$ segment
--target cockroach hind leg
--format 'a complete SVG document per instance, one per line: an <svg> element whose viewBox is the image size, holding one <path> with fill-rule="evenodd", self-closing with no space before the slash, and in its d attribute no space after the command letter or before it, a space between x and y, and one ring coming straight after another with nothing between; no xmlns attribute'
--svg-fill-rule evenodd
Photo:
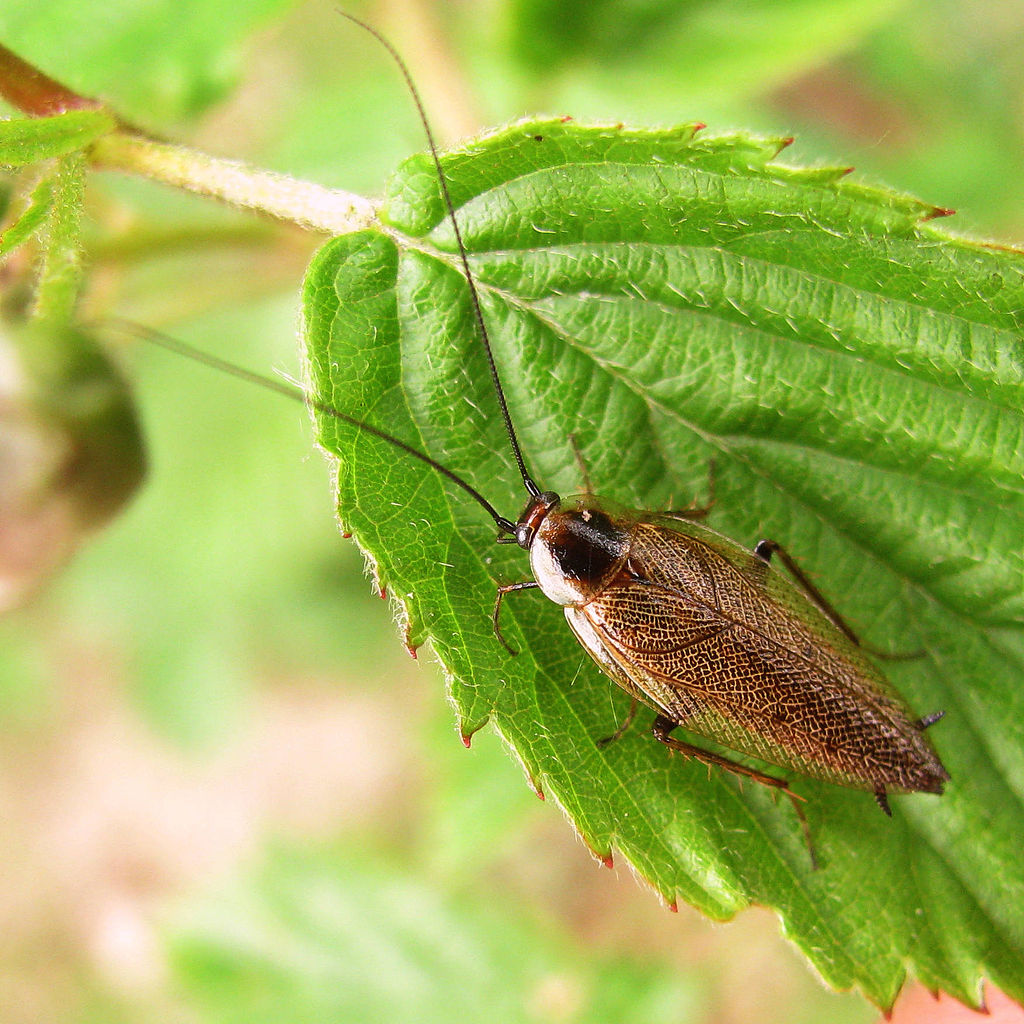
<svg viewBox="0 0 1024 1024"><path fill-rule="evenodd" d="M639 703L635 696L632 700L630 709L625 718L611 735L602 738L596 741L598 748L603 749L620 739L628 729L635 718Z"/></svg>
<svg viewBox="0 0 1024 1024"><path fill-rule="evenodd" d="M769 563L773 555L777 554L788 572L814 605L855 645L862 646L858 636L810 579L797 562L781 544L771 539L762 539L755 545L754 554L765 562Z"/></svg>
<svg viewBox="0 0 1024 1024"><path fill-rule="evenodd" d="M785 794L788 798L798 819L808 851L812 869L817 870L819 866L808 823L801 804L806 800L791 790L788 781L762 772L725 757L673 738L669 734L680 724L660 714L653 723L652 732L657 740L671 749L692 757L710 766L715 765L743 779L747 778Z"/></svg>
<svg viewBox="0 0 1024 1024"><path fill-rule="evenodd" d="M923 731L943 718L945 714L944 709L924 716L917 720L916 724L918 729Z"/></svg>
<svg viewBox="0 0 1024 1024"><path fill-rule="evenodd" d="M875 789L874 794L877 803L880 808L888 817L892 817L892 811L888 801L887 793L884 787L880 786Z"/></svg>

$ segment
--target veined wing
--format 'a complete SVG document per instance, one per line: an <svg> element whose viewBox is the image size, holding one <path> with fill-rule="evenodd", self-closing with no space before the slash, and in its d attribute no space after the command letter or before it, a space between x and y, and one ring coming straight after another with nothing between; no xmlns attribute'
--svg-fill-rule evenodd
<svg viewBox="0 0 1024 1024"><path fill-rule="evenodd" d="M705 527L652 518L633 527L627 572L591 602L566 612L575 630L603 646L604 660L614 662L626 688L654 704L684 728L763 761L835 783L871 789L881 783L893 790L935 790L946 775L912 718L865 656L805 598L796 586L757 557Z"/></svg>

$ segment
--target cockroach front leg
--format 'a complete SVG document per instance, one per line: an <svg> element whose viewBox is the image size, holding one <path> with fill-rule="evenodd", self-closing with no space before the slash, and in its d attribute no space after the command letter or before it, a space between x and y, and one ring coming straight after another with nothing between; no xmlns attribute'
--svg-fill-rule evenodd
<svg viewBox="0 0 1024 1024"><path fill-rule="evenodd" d="M614 733L597 741L598 748L602 749L619 740L633 722L639 705L637 698L633 696L630 709L625 718L616 729Z"/></svg>
<svg viewBox="0 0 1024 1024"><path fill-rule="evenodd" d="M511 647L502 634L499 620L501 603L505 594L523 590L539 588L539 583L531 580L499 586L497 590L496 599L492 615L493 629L496 636L511 656L518 656L518 651Z"/></svg>

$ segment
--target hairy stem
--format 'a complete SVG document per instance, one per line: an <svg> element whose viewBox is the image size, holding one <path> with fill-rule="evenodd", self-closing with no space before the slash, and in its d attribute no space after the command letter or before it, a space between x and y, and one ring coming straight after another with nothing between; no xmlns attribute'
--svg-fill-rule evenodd
<svg viewBox="0 0 1024 1024"><path fill-rule="evenodd" d="M366 198L248 166L240 162L216 158L189 148L157 141L128 131L117 131L98 140L91 149L91 161L95 166L139 175L299 225L307 229L333 235L369 227L375 220L375 206Z"/></svg>

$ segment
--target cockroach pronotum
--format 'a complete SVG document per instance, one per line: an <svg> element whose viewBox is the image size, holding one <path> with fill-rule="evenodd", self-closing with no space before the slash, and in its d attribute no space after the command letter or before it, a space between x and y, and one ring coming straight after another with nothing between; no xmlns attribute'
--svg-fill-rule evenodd
<svg viewBox="0 0 1024 1024"><path fill-rule="evenodd" d="M314 410L368 432L441 473L485 510L501 532L497 542L515 544L529 553L533 579L499 586L493 612L494 639L515 654L502 636L499 615L503 598L514 592L536 588L561 607L574 634L598 667L634 699L628 717L605 742L620 736L642 703L654 711L653 737L671 749L788 794L806 832L806 821L787 779L672 736L677 727L766 765L842 786L870 791L885 814L891 815L888 793L941 793L949 776L924 733L943 713L916 717L893 691L856 636L780 544L763 539L751 551L700 522L709 508L654 512L626 509L586 491L566 498L542 489L530 475L510 414L442 162L421 98L405 63L391 43L369 24L340 12L378 39L398 65L417 109L426 136L466 284L478 338L484 352L512 456L530 498L518 519L506 518L470 483L446 466L389 433L316 400L305 399ZM290 387L242 373L294 397ZM203 356L206 362L236 372L217 358ZM770 564L776 554L789 575ZM160 344L170 340L147 331Z"/></svg>

